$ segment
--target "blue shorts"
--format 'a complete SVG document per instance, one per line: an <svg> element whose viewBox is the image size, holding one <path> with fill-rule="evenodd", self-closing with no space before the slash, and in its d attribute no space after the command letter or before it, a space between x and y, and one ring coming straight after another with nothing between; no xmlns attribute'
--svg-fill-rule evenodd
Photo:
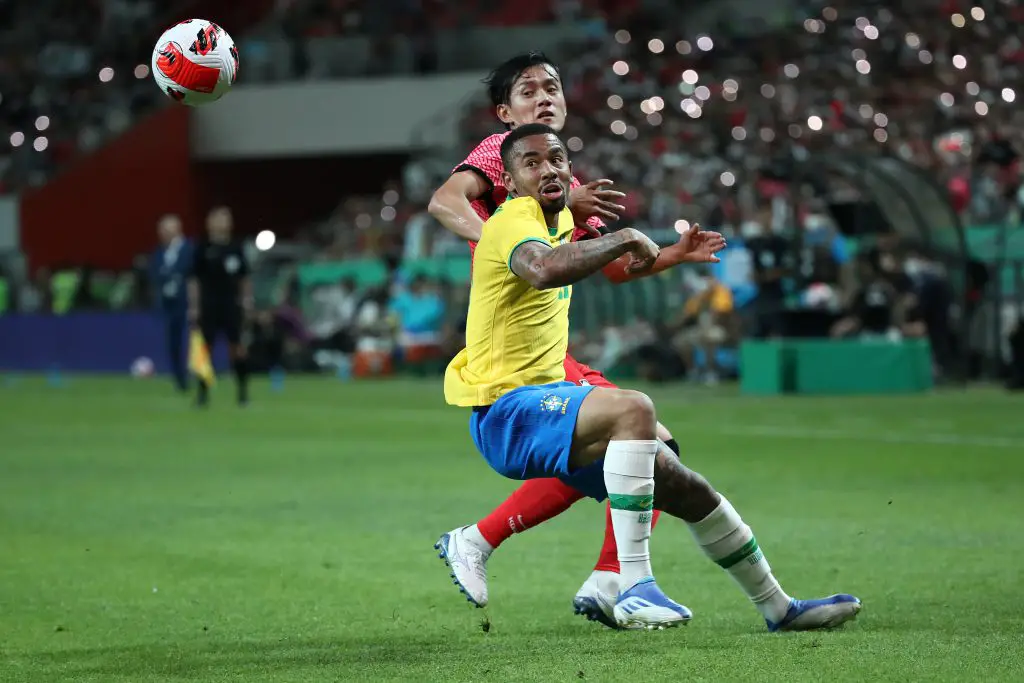
<svg viewBox="0 0 1024 683"><path fill-rule="evenodd" d="M470 421L470 430L475 445L493 469L505 477L520 480L555 477L584 494L600 501L607 496L603 475L603 461L570 472L569 459L577 417L583 401L594 387L577 385L571 382L559 382L550 384L517 388L505 394L491 406L474 408Z"/></svg>

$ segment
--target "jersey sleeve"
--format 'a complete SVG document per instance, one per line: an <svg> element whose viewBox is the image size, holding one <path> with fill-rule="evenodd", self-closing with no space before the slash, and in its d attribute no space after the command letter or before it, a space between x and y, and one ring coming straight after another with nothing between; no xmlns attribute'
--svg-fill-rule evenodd
<svg viewBox="0 0 1024 683"><path fill-rule="evenodd" d="M500 155L501 144L508 133L498 133L486 138L470 152L468 156L457 166L453 169L452 174L464 171L474 172L486 181L490 188L502 185L501 178L503 167Z"/></svg>
<svg viewBox="0 0 1024 683"><path fill-rule="evenodd" d="M498 220L492 219L488 226L486 237L492 242L496 257L501 259L511 270L511 260L514 253L524 243L535 241L539 242L550 248L546 226L535 218L530 212L512 209L503 211Z"/></svg>

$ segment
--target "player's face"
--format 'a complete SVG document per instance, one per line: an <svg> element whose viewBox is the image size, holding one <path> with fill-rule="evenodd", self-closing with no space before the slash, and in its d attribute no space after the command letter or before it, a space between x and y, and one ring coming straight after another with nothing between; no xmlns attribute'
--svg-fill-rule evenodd
<svg viewBox="0 0 1024 683"><path fill-rule="evenodd" d="M207 228L210 238L216 241L227 241L230 237L232 229L232 217L230 211L224 208L219 208L211 211L207 219Z"/></svg>
<svg viewBox="0 0 1024 683"><path fill-rule="evenodd" d="M508 104L500 105L497 110L499 118L505 123L517 126L533 123L542 123L557 131L562 130L566 119L566 105L561 82L552 66L543 64L533 66L522 72L513 85Z"/></svg>
<svg viewBox="0 0 1024 683"><path fill-rule="evenodd" d="M531 196L537 199L546 215L556 213L565 208L570 188L572 173L568 156L559 139L552 135L535 135L523 139L518 143L512 169L506 171L504 181L510 192L518 197Z"/></svg>
<svg viewBox="0 0 1024 683"><path fill-rule="evenodd" d="M182 234L182 228L180 220L175 216L165 216L160 221L158 225L158 233L162 243L168 244Z"/></svg>

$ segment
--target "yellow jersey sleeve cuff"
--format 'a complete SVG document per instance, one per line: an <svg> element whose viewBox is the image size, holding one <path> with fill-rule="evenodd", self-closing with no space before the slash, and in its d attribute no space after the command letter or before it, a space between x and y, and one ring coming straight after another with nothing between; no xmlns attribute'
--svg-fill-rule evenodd
<svg viewBox="0 0 1024 683"><path fill-rule="evenodd" d="M549 242L540 238L531 236L518 241L510 250L507 259L507 265L510 271L518 276L512 268L512 258L517 249L524 244L530 242L539 242L550 248L552 247Z"/></svg>

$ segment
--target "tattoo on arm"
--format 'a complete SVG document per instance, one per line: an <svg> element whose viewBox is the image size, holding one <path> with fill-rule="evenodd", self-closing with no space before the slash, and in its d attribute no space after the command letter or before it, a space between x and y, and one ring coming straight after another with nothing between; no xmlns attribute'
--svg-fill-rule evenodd
<svg viewBox="0 0 1024 683"><path fill-rule="evenodd" d="M613 261L629 251L631 237L624 231L592 239L561 245L555 248L539 241L529 241L518 245L509 262L513 273L525 280L536 289L546 289L573 284L600 270Z"/></svg>

